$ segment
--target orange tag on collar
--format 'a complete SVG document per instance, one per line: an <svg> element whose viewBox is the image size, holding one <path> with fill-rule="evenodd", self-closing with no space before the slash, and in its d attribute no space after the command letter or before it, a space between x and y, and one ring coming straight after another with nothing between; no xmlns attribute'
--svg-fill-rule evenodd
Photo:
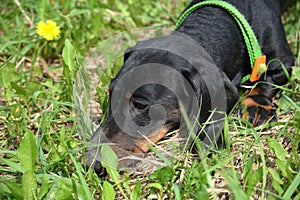
<svg viewBox="0 0 300 200"><path fill-rule="evenodd" d="M266 56L264 55L261 56L255 59L255 61L251 76L250 75L250 80L251 82L255 82L255 81L259 80L259 79L264 72L266 72L267 68L266 63Z"/></svg>

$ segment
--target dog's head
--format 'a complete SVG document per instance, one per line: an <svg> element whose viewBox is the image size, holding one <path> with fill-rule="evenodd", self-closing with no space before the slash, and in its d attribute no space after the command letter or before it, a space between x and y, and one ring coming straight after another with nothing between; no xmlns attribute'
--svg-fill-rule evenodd
<svg viewBox="0 0 300 200"><path fill-rule="evenodd" d="M148 41L140 42L134 47L127 50L124 57L124 63L117 75L111 82L110 87L110 105L107 116L100 128L96 131L90 142L92 144L87 149L87 164L91 166L92 160L97 161L93 168L99 171L101 156L99 149L101 143L109 143L119 158L119 168L127 167L136 163L130 156L140 156L149 151L148 145L154 144L158 142L171 130L181 128L180 136L187 138L188 134L181 112L183 110L185 111L191 124L197 121L195 128L195 134L201 129L200 124L206 121L210 114L209 111L216 107L222 111L226 111L226 98L224 84L225 79L214 65L211 59L202 48L200 48L193 42L188 41L185 36L173 34L167 37L156 38ZM214 141L216 136L210 137L210 133L200 135L200 139L209 138Z"/></svg>

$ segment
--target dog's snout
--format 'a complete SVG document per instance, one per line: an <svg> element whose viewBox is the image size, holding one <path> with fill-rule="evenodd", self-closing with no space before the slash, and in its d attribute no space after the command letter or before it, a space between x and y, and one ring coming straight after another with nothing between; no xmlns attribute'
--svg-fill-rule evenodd
<svg viewBox="0 0 300 200"><path fill-rule="evenodd" d="M142 134L137 137L130 136L120 130L116 132L111 132L107 129L103 128L107 122L107 120L95 133L91 140L88 143L86 151L86 164L87 168L92 167L96 173L100 175L105 173L105 169L101 165L101 148L104 143L109 144L109 145L118 157L119 163L118 168L125 168L133 166L136 164L138 159L135 159L135 157L143 157L146 152L150 151L148 145L154 145L167 135L168 129L163 127L158 130L153 132L147 136Z"/></svg>

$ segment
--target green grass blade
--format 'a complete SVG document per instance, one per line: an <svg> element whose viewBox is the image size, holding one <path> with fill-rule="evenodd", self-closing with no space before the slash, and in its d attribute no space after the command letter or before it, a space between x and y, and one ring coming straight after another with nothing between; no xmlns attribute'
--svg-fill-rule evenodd
<svg viewBox="0 0 300 200"><path fill-rule="evenodd" d="M76 169L77 174L79 178L81 185L85 194L85 199L89 200L93 200L94 199L91 194L90 192L87 184L84 177L83 176L81 172L83 170L82 167L75 157L71 154L70 155L70 156Z"/></svg>
<svg viewBox="0 0 300 200"><path fill-rule="evenodd" d="M286 191L283 196L283 199L286 200L290 199L295 191L296 191L300 184L300 174L298 171L298 173L290 185ZM299 195L300 194L296 195L299 196Z"/></svg>
<svg viewBox="0 0 300 200"><path fill-rule="evenodd" d="M181 197L180 190L177 184L175 183L173 183L173 186L175 198L177 200L181 200Z"/></svg>

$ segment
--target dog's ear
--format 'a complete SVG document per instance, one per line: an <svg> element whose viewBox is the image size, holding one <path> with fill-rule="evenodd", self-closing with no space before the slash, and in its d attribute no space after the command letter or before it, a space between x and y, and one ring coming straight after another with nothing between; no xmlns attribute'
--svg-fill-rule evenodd
<svg viewBox="0 0 300 200"><path fill-rule="evenodd" d="M134 47L130 47L125 50L124 59L124 64L126 61L134 50Z"/></svg>
<svg viewBox="0 0 300 200"><path fill-rule="evenodd" d="M124 54L123 61L124 59L123 63L123 67L122 67L114 78L112 78L109 86L109 92L111 93L115 85L119 79L122 73L123 75L124 71L125 70L128 68L124 68L124 66L126 62L131 55L135 50L135 47L130 47L126 49Z"/></svg>
<svg viewBox="0 0 300 200"><path fill-rule="evenodd" d="M233 84L228 78L224 72L220 72L220 79L222 82L218 85L222 88L208 88L206 89L202 88L202 103L200 99L200 104L202 104L198 120L199 123L194 127L194 132L203 143L204 145L212 147L221 148L224 146L223 139L223 129L226 113L230 112L239 98L237 88ZM210 101L209 103L205 103L205 101ZM209 94L210 98L207 97Z"/></svg>

